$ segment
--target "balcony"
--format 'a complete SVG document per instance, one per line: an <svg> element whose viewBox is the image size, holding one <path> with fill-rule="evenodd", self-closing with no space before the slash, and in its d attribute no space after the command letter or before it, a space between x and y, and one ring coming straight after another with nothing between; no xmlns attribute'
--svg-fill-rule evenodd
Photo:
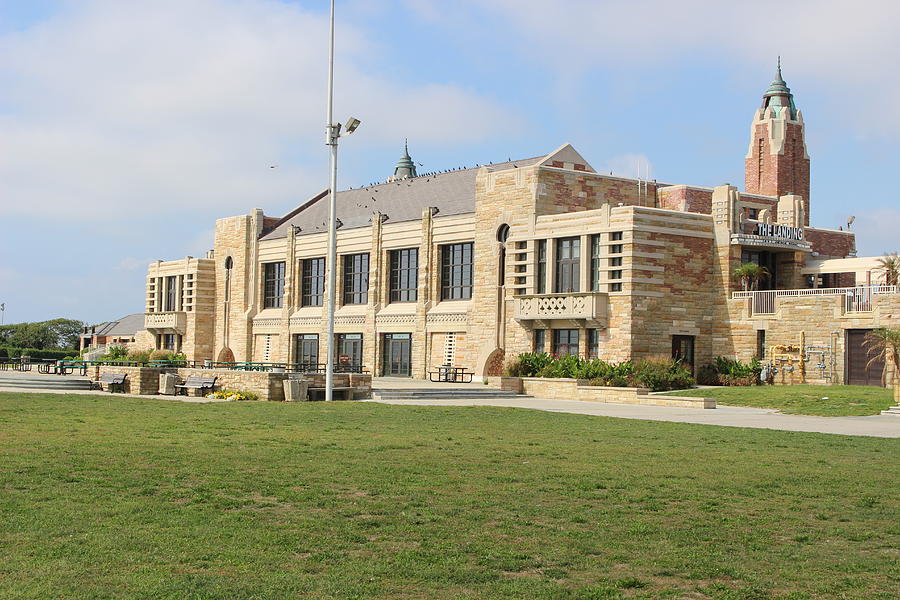
<svg viewBox="0 0 900 600"><path fill-rule="evenodd" d="M771 290L734 292L732 299L749 299L750 315L755 316L776 315L780 299L789 299L835 298L840 297L844 314L861 313L872 313L879 299L884 296L900 294L900 286L876 285L866 285L862 286L839 288L817 288L786 290Z"/></svg>
<svg viewBox="0 0 900 600"><path fill-rule="evenodd" d="M596 292L584 292L582 293L554 294L524 295L516 297L514 318L519 321L540 320L579 320L606 321L607 317L608 297L606 293Z"/></svg>
<svg viewBox="0 0 900 600"><path fill-rule="evenodd" d="M145 313L145 329L155 333L175 333L184 334L186 329L186 312L176 311L174 312Z"/></svg>

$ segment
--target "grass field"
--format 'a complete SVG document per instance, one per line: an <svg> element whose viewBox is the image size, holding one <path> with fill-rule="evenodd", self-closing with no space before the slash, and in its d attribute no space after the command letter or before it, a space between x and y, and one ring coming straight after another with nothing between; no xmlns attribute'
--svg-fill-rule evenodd
<svg viewBox="0 0 900 600"><path fill-rule="evenodd" d="M866 386L783 385L778 386L726 387L688 390L668 393L668 395L703 397L712 397L724 405L779 409L781 413L826 416L853 416L876 415L893 405L893 393L891 389Z"/></svg>
<svg viewBox="0 0 900 600"><path fill-rule="evenodd" d="M258 598L427 599L495 598L581 600L632 598L748 600L787 599L896 599L900 594L900 440L852 437L623 420L513 409L388 406L371 403L235 403L202 405L111 397L0 394L0 598L101 598L242 599Z"/></svg>

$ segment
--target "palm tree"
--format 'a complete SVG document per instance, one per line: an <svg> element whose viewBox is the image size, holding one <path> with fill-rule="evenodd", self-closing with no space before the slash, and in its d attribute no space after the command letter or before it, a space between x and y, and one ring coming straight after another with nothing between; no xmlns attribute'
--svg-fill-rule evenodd
<svg viewBox="0 0 900 600"><path fill-rule="evenodd" d="M877 269L883 273L885 285L896 285L900 284L900 256L895 252L889 254L887 253L882 257L877 260L878 265Z"/></svg>
<svg viewBox="0 0 900 600"><path fill-rule="evenodd" d="M759 282L769 276L769 271L764 267L755 263L744 263L732 271L732 276L736 281L740 281L745 291L756 288Z"/></svg>
<svg viewBox="0 0 900 600"><path fill-rule="evenodd" d="M879 327L869 332L866 336L864 344L869 356L873 356L867 365L867 368L880 359L884 358L885 370L882 380L886 383L887 370L889 366L893 368L894 399L900 401L900 328Z"/></svg>

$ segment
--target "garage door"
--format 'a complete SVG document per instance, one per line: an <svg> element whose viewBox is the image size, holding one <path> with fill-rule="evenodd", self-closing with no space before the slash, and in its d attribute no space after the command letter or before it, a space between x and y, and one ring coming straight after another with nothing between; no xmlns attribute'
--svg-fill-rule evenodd
<svg viewBox="0 0 900 600"><path fill-rule="evenodd" d="M882 375L884 367L884 361L882 357L877 360L867 367L871 357L864 346L865 336L870 330L847 330L847 383L851 385L861 385L882 386Z"/></svg>

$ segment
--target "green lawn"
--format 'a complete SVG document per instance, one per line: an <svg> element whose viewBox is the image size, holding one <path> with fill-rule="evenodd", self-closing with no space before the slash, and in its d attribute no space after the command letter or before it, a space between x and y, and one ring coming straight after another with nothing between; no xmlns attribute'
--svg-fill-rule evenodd
<svg viewBox="0 0 900 600"><path fill-rule="evenodd" d="M851 416L876 415L894 404L891 389L865 386L782 385L774 386L731 387L694 389L667 393L669 395L715 398L720 404L727 405L779 409L781 413L826 416Z"/></svg>
<svg viewBox="0 0 900 600"><path fill-rule="evenodd" d="M900 596L900 440L622 420L514 409L389 406L370 403L236 403L203 405L116 397L0 394L0 598L279 599L283 598L398 599L510 599L587 600L627 598L703 600L895 599Z"/></svg>

